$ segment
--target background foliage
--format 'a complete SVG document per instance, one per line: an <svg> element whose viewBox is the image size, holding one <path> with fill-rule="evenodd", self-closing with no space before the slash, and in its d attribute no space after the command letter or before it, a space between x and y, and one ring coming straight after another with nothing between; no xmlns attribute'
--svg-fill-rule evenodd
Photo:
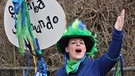
<svg viewBox="0 0 135 76"><path fill-rule="evenodd" d="M135 53L135 1L133 0L57 0L63 8L65 12L66 16L67 24L74 20L74 19L79 18L86 24L87 28L93 32L93 34L96 33L99 41L97 47L99 51L96 56L96 58L99 57L106 52L109 46L110 40L111 42L111 37L112 31L114 27L115 22L122 9L125 9L126 13L125 14L125 19L124 32L123 43L121 51L122 54L124 59L124 67L131 67L135 66L135 57L134 59ZM27 60L26 56L21 56L16 47L9 42L5 33L4 26L4 10L7 0L0 0L0 44L0 67L22 67L26 66L27 68ZM47 68L55 68L50 71L48 72L49 76L55 76L56 68L61 67L63 64L63 56L57 52L56 48L55 50L55 45L43 50L44 58L47 65ZM130 76L134 75L134 72L125 72L125 76ZM11 73L14 73L13 76L21 76L20 72L15 71ZM31 66L34 66L32 56L31 57ZM10 73L7 75L9 73L5 71L6 75L2 74L5 76L11 76ZM109 75L107 76L113 76L111 75L107 74Z"/></svg>

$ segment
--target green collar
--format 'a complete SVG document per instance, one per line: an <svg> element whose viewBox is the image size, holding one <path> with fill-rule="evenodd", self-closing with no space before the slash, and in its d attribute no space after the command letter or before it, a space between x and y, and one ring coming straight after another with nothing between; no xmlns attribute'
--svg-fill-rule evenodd
<svg viewBox="0 0 135 76"><path fill-rule="evenodd" d="M84 61L86 57L85 55L81 60L75 61L70 61L68 58L66 65L66 72L67 74L72 73L74 73L78 70L80 63Z"/></svg>

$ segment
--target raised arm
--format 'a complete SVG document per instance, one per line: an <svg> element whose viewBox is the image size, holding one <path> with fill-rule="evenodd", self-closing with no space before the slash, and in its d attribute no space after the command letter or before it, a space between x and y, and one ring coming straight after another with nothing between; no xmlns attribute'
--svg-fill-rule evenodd
<svg viewBox="0 0 135 76"><path fill-rule="evenodd" d="M110 71L113 66L114 68L114 66L117 61L121 50L122 44L123 31L122 31L124 23L124 18L125 10L123 9L120 15L119 17L118 15L117 21L116 21L112 35L112 40L108 49L107 53L102 57L101 58L100 67L101 73L105 73L104 74L108 73L108 71Z"/></svg>
<svg viewBox="0 0 135 76"><path fill-rule="evenodd" d="M118 16L117 20L114 27L115 27L112 34L112 40L110 44L110 46L107 53L108 57L112 58L113 59L117 58L118 57L121 50L122 42L123 32L122 31L124 23L124 21L125 9L123 9L120 15L121 16Z"/></svg>

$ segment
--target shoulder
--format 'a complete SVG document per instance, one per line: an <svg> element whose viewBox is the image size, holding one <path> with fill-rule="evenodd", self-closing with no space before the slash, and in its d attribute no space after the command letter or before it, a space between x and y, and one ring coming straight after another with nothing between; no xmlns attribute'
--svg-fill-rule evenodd
<svg viewBox="0 0 135 76"><path fill-rule="evenodd" d="M56 76L66 76L66 74L64 66L60 68L59 68L56 73Z"/></svg>

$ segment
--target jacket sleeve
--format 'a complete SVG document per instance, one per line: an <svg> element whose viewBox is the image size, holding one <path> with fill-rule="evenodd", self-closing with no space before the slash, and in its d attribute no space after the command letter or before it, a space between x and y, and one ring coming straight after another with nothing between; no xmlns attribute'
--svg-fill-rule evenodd
<svg viewBox="0 0 135 76"><path fill-rule="evenodd" d="M100 72L101 74L105 74L109 72L114 66L117 61L121 50L122 44L123 31L118 31L114 28L112 35L112 40L108 49L107 53L106 53L101 57L97 60L100 61L99 68L100 66Z"/></svg>
<svg viewBox="0 0 135 76"><path fill-rule="evenodd" d="M107 52L107 54L108 58L113 59L117 59L120 53L122 45L122 43L123 31L117 31L114 27L114 30L112 34L112 40L110 44L110 46Z"/></svg>

